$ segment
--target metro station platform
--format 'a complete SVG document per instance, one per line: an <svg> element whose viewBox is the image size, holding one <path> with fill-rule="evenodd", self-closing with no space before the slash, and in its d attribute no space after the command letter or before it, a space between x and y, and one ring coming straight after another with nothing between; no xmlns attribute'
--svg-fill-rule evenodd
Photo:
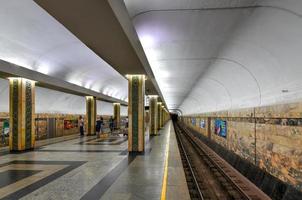
<svg viewBox="0 0 302 200"><path fill-rule="evenodd" d="M73 139L37 148L36 150L18 154L9 154L1 156L0 167L0 199L80 199L129 199L133 200L138 199L190 199L183 170L174 130L172 122L168 122L160 132L160 135L152 137L147 140L146 149L144 154L136 155L128 155L127 146L127 138L117 136L108 138L98 139L92 136Z"/></svg>

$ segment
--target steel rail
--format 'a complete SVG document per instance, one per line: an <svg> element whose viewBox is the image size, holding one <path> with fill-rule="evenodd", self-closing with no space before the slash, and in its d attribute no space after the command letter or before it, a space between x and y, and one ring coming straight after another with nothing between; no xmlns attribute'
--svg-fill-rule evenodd
<svg viewBox="0 0 302 200"><path fill-rule="evenodd" d="M186 136L191 142L191 144L200 150L207 158L217 169L220 173L228 182L228 183L232 184L233 188L238 192L244 197L248 200L252 200L251 197L250 197L242 190L240 186L239 186L233 181L231 177L227 175L227 174L220 166L209 154L209 152L208 152L194 141L192 137L196 137L191 135L193 134L187 132L189 132L187 129L183 128L181 128ZM179 128L181 127L178 124Z"/></svg>
<svg viewBox="0 0 302 200"><path fill-rule="evenodd" d="M185 157L186 161L188 165L193 178L194 183L196 188L197 188L198 194L201 200L204 200L204 198L199 186L198 182L196 178L195 173L193 169L187 154L187 152L186 152L180 137L179 131L182 129L178 128L178 130L175 130L176 134L177 137L181 148Z"/></svg>

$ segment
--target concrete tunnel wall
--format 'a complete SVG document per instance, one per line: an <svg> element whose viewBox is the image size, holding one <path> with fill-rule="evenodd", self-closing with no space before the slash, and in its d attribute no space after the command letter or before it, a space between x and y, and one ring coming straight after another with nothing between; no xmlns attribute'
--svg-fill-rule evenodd
<svg viewBox="0 0 302 200"><path fill-rule="evenodd" d="M86 112L85 97L69 94L49 89L40 87L36 87L36 100L35 105L36 113L49 113L72 114L80 114L84 115ZM9 84L8 80L0 79L0 112L9 112ZM97 115L113 115L113 104L108 102L101 101L97 101ZM121 116L127 116L127 106L121 106Z"/></svg>
<svg viewBox="0 0 302 200"><path fill-rule="evenodd" d="M268 105L300 101L302 96L302 83L301 79L302 69L302 61L301 57L302 47L302 1L296 0L290 1L257 1L258 7L248 9L242 21L228 38L220 50L217 56L212 58L204 58L212 61L206 72L202 75L183 102L180 107L184 115L250 107L256 107ZM213 11L214 12L228 12L223 10Z"/></svg>

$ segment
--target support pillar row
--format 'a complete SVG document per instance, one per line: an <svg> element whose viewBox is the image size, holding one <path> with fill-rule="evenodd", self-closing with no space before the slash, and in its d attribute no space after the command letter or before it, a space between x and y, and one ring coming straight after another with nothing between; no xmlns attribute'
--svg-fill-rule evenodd
<svg viewBox="0 0 302 200"><path fill-rule="evenodd" d="M92 96L86 96L86 134L89 135L95 135L96 133L95 126L96 128L96 98Z"/></svg>
<svg viewBox="0 0 302 200"><path fill-rule="evenodd" d="M34 117L35 111L35 82L27 79L21 78L9 78L10 89L10 93L9 100L10 106L9 110L10 114L10 124L9 145L10 151L22 151L26 150L33 149L35 145Z"/></svg>
<svg viewBox="0 0 302 200"><path fill-rule="evenodd" d="M113 103L113 118L115 123L116 123L115 125L118 130L120 127L120 103Z"/></svg>
<svg viewBox="0 0 302 200"><path fill-rule="evenodd" d="M161 120L162 116L162 106L161 108L162 104L163 103L159 102L157 103L157 107L158 113L157 111L158 116L157 119L158 125L158 129L159 131L162 126L162 118Z"/></svg>
<svg viewBox="0 0 302 200"><path fill-rule="evenodd" d="M128 134L128 151L131 152L143 152L145 147L144 148L145 141L144 118L144 111L145 81L145 76L143 75L129 75L127 76L128 80L128 99L128 117L129 121Z"/></svg>
<svg viewBox="0 0 302 200"><path fill-rule="evenodd" d="M164 116L165 110L164 112L164 107L165 106L161 105L161 127L165 126L164 125Z"/></svg>
<svg viewBox="0 0 302 200"><path fill-rule="evenodd" d="M150 135L157 135L158 131L158 119L157 121L158 115L157 101L158 97L156 96L150 96L149 102L150 118Z"/></svg>

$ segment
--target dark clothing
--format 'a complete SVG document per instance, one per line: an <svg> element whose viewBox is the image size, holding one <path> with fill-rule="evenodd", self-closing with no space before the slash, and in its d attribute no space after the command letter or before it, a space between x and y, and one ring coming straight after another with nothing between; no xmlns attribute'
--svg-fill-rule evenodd
<svg viewBox="0 0 302 200"><path fill-rule="evenodd" d="M96 132L100 132L101 131L102 121L101 120L97 120L96 125Z"/></svg>
<svg viewBox="0 0 302 200"><path fill-rule="evenodd" d="M84 127L82 126L80 126L80 135L83 136L84 134Z"/></svg>
<svg viewBox="0 0 302 200"><path fill-rule="evenodd" d="M114 121L111 117L109 120L109 127L111 131L112 132L114 128Z"/></svg>

